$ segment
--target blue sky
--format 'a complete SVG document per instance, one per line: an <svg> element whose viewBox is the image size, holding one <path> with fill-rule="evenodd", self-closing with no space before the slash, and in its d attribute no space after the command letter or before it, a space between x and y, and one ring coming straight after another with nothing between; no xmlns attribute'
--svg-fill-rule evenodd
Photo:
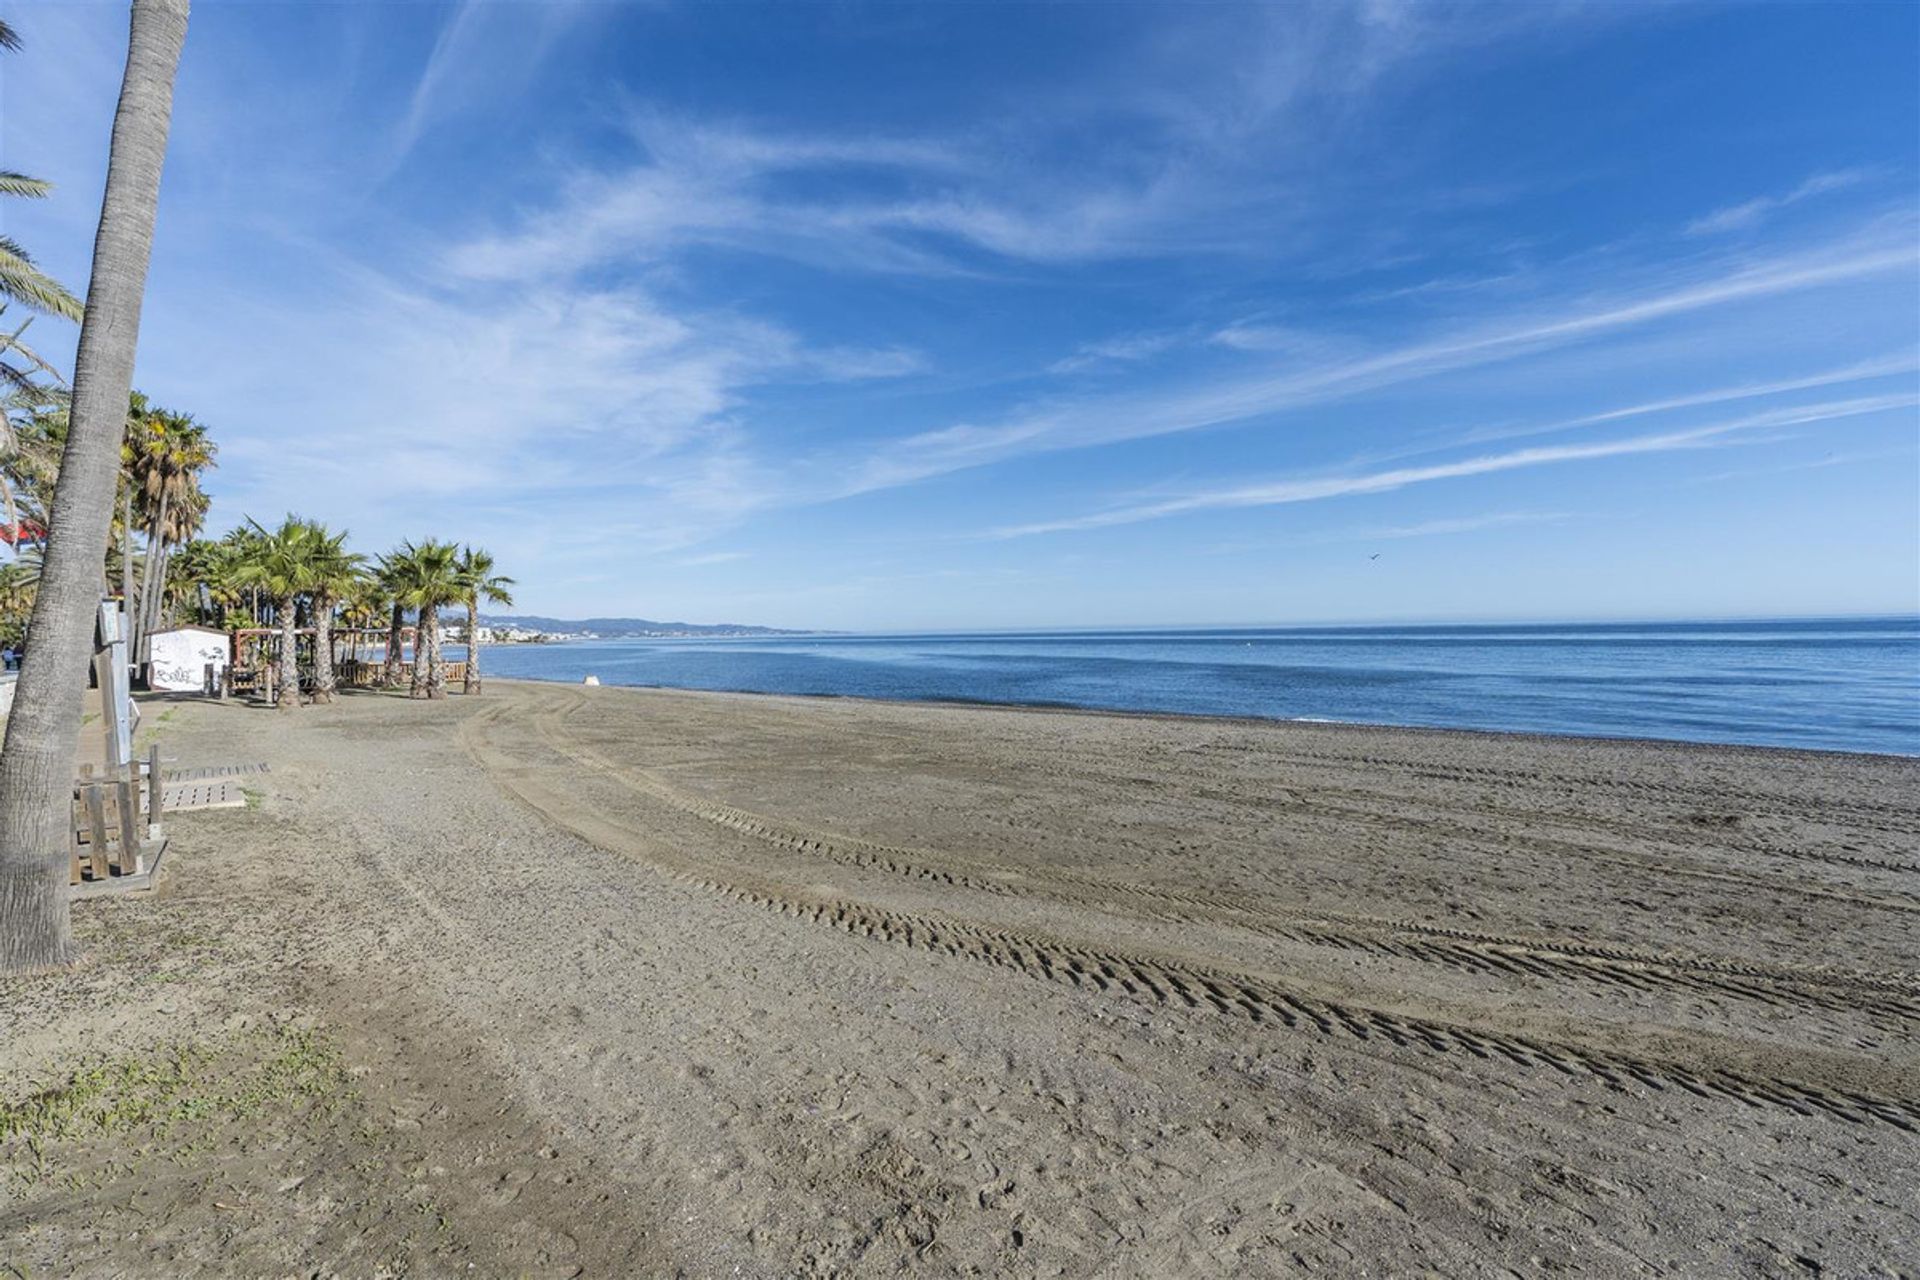
<svg viewBox="0 0 1920 1280"><path fill-rule="evenodd" d="M859 629L1909 612L1920 607L1920 7L1909 5L1004 5L196 4L182 73L136 382L160 403L194 412L222 441L215 521L296 511L348 528L363 551L430 534L487 544L520 582L521 609ZM27 48L0 63L0 164L57 181L54 200L4 208L5 227L74 287L83 286L125 39L123 3L9 5ZM74 330L41 320L40 345L68 354Z"/></svg>

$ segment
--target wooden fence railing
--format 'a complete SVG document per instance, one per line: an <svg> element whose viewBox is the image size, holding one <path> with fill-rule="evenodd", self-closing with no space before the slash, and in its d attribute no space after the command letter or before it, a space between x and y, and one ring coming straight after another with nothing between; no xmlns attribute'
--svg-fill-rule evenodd
<svg viewBox="0 0 1920 1280"><path fill-rule="evenodd" d="M225 673L224 694L261 697L270 703L274 700L278 668L269 665L258 667L231 666ZM367 689L383 687L385 683L385 663L378 659L366 660L346 659L335 665L336 686L345 689ZM444 662L446 688L457 690L465 684L467 668L466 660ZM311 691L312 672L304 667L301 672L302 691ZM401 678L402 686L410 682L412 667L408 663Z"/></svg>

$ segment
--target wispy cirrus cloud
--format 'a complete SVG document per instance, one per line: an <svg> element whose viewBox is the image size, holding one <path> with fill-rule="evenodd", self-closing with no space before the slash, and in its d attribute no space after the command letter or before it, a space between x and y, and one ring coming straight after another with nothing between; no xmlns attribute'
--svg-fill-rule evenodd
<svg viewBox="0 0 1920 1280"><path fill-rule="evenodd" d="M453 114L528 88L544 63L566 36L607 14L607 6L587 0L544 0L539 4L506 4L491 0L460 0L442 23L388 143L387 172L399 165L432 125Z"/></svg>
<svg viewBox="0 0 1920 1280"><path fill-rule="evenodd" d="M1508 527L1562 522L1572 517L1568 512L1544 511L1507 511L1436 519L1401 525L1369 526L1336 530L1312 536L1321 541L1389 541L1464 534Z"/></svg>
<svg viewBox="0 0 1920 1280"><path fill-rule="evenodd" d="M1852 169L1815 174L1791 189L1778 195L1759 197L1720 209L1689 224L1686 230L1689 235L1710 235L1749 230L1780 210L1820 195L1856 186L1870 176L1865 170Z"/></svg>
<svg viewBox="0 0 1920 1280"><path fill-rule="evenodd" d="M1691 272L1635 294L1569 302L1559 314L1537 312L1479 324L1448 335L1342 359L1287 361L1278 369L1153 390L1044 401L998 422L960 424L914 435L874 453L854 473L846 492L878 489L1032 453L1105 444L1221 426L1542 352L1707 309L1915 270L1920 257L1904 225L1898 233L1876 230L1859 239L1759 260L1722 262L1718 274Z"/></svg>
<svg viewBox="0 0 1920 1280"><path fill-rule="evenodd" d="M1446 443L1424 445L1396 452L1393 456L1408 456L1465 445L1559 433L1686 409L1765 398L1801 391L1875 380L1920 372L1920 353L1904 353L1859 361L1811 374L1791 378L1756 381L1656 399L1541 424L1480 429L1450 438Z"/></svg>
<svg viewBox="0 0 1920 1280"><path fill-rule="evenodd" d="M691 117L650 107L630 112L625 152L557 164L552 200L450 248L446 260L454 271L478 279L530 279L705 246L778 257L850 271L958 275L1014 264L1073 264L1196 253L1303 251L1310 237L1286 235L1327 215L1340 200L1314 200L1289 174L1290 163L1323 147L1328 134L1366 108L1392 76L1408 81L1464 48L1492 44L1572 21L1605 22L1605 8L1579 3L1465 10L1358 0L1350 3L1186 12L1175 26L1113 53L1113 64L1092 80L1027 85L1023 94L975 103L963 128L892 126L834 131L774 126L752 118ZM464 63L454 54L495 6L469 0L445 31L420 84L404 137L416 136L425 105L458 97L444 85Z"/></svg>
<svg viewBox="0 0 1920 1280"><path fill-rule="evenodd" d="M673 562L680 567L703 567L749 559L749 553L742 551L717 551L695 555L682 557Z"/></svg>
<svg viewBox="0 0 1920 1280"><path fill-rule="evenodd" d="M1898 459L1913 460L1920 452L1912 445L1903 448L1877 450L1832 451L1818 458L1796 460L1772 466L1730 469L1689 478L1688 484L1703 485L1758 476L1788 474Z"/></svg>
<svg viewBox="0 0 1920 1280"><path fill-rule="evenodd" d="M1524 525L1560 523L1572 518L1571 513L1560 511L1503 511L1433 519L1409 524L1347 526L1279 538L1230 543L1210 548L1214 553L1227 554L1268 551L1280 546L1309 546L1380 542L1460 535Z"/></svg>
<svg viewBox="0 0 1920 1280"><path fill-rule="evenodd" d="M163 336L142 355L163 383L172 368L192 368L197 403L211 418L236 419L245 404L274 403L273 432L234 431L223 442L223 468L215 483L225 510L260 512L299 508L317 485L337 493L336 518L377 538L398 533L395 522L416 506L458 502L462 524L477 519L501 522L545 545L644 554L668 552L716 534L772 502L784 486L742 422L747 400L759 388L778 383L849 382L900 376L925 366L922 356L902 350L812 346L786 327L750 317L666 305L640 288L550 288L515 293L511 306L489 304L493 288L439 288L395 279L340 260L316 259L309 265L324 294L310 306L288 307L282 298L233 302L221 345L236 357L207 368L197 349L207 330L179 350ZM303 337L318 323L326 332L352 336L317 362Z"/></svg>
<svg viewBox="0 0 1920 1280"><path fill-rule="evenodd" d="M625 165L582 168L563 179L556 200L513 226L454 245L444 259L453 274L481 281L511 281L577 273L616 260L651 260L694 247L718 247L849 269L943 273L953 269L936 255L891 233L914 224L915 191L926 184L947 181L972 171L978 160L957 146L911 139L774 133L747 126L669 118L656 112L637 112L628 123L633 159ZM836 173L864 178L862 195L807 199L794 194L795 183ZM897 193L894 201L876 200L865 188L877 182Z"/></svg>
<svg viewBox="0 0 1920 1280"><path fill-rule="evenodd" d="M1163 332L1128 334L1082 344L1070 355L1055 361L1048 366L1048 372L1062 374L1078 373L1120 365L1136 363L1167 352L1186 340L1184 334Z"/></svg>
<svg viewBox="0 0 1920 1280"><path fill-rule="evenodd" d="M1920 394L1891 394L1760 413L1739 419L1675 431L1587 443L1535 447L1419 467L1403 467L1365 472L1282 479L1259 484L1229 487L1073 517L1003 527L985 532L984 538L1002 539L1112 527L1202 511L1297 504L1357 495L1385 493L1439 481L1573 462L1711 447L1740 433L1792 427L1920 406Z"/></svg>

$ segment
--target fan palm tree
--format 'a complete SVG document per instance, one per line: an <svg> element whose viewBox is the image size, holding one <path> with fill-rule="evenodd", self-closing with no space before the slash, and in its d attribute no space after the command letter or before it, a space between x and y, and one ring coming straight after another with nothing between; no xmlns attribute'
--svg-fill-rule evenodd
<svg viewBox="0 0 1920 1280"><path fill-rule="evenodd" d="M223 625L226 611L239 605L244 598L245 585L234 581L239 554L230 536L219 541L195 539L182 542L170 561L166 604L175 616L185 616L189 610L201 623L210 621Z"/></svg>
<svg viewBox="0 0 1920 1280"><path fill-rule="evenodd" d="M289 514L278 529L270 530L249 519L254 536L245 546L237 575L240 582L264 591L272 601L280 637L277 656L277 708L288 714L300 709L297 642L297 605L299 597L314 590L320 549L315 525Z"/></svg>
<svg viewBox="0 0 1920 1280"><path fill-rule="evenodd" d="M72 404L72 395L54 388L38 388L36 394L26 397L28 413L16 428L21 460L29 474L20 476L21 490L33 497L42 512L50 511L59 488L61 458L69 432ZM143 393L130 390L120 454L120 466L109 545L119 548L120 595L132 618L134 599L134 565L133 534L135 527L132 441L147 431L146 421L155 411ZM106 565L108 591L113 589L112 565Z"/></svg>
<svg viewBox="0 0 1920 1280"><path fill-rule="evenodd" d="M382 685L388 688L397 688L405 678L404 631L407 607L402 597L400 552L396 550L383 557L373 575L383 594L388 614L388 633L383 665Z"/></svg>
<svg viewBox="0 0 1920 1280"><path fill-rule="evenodd" d="M377 569L369 569L361 557L360 566L350 588L341 593L339 619L354 632L349 651L349 659L358 662L361 632L384 620L388 602L388 594L380 581Z"/></svg>
<svg viewBox="0 0 1920 1280"><path fill-rule="evenodd" d="M213 465L217 451L206 430L189 415L145 405L143 398L130 416L123 460L128 472L132 499L143 518L147 549L133 631L135 660L144 657L147 638L159 625L170 548L196 533L207 502L198 482L201 474Z"/></svg>
<svg viewBox="0 0 1920 1280"><path fill-rule="evenodd" d="M331 703L335 698L336 680L332 656L332 624L336 605L355 590L364 577L364 557L344 550L346 532L335 533L316 523L309 526L309 562L308 585L314 630L314 675L312 700L316 703Z"/></svg>
<svg viewBox="0 0 1920 1280"><path fill-rule="evenodd" d="M85 676L113 505L127 398L131 384L175 79L187 25L189 0L132 0L128 61L114 122L86 307L75 356L71 424L61 465L61 484L50 514L49 542L31 623L33 642L23 667L0 756L0 972L63 964L71 955L68 831L71 789Z"/></svg>
<svg viewBox="0 0 1920 1280"><path fill-rule="evenodd" d="M459 550L454 544L430 540L405 544L388 560L394 572L399 603L416 611L416 634L411 697L435 700L445 697L445 669L438 636L439 609L466 598L459 572Z"/></svg>
<svg viewBox="0 0 1920 1280"><path fill-rule="evenodd" d="M468 617L467 665L463 693L478 695L482 692L480 657L481 642L477 611L479 602L510 606L513 602L509 589L514 583L514 579L494 574L495 563L492 556L484 550L468 547L463 550L458 561L457 572Z"/></svg>

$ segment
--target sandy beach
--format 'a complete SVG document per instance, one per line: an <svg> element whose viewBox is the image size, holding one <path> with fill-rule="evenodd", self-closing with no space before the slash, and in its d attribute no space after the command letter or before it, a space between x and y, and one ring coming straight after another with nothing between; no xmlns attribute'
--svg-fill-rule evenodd
<svg viewBox="0 0 1920 1280"><path fill-rule="evenodd" d="M163 749L184 765L259 764L246 809L176 816L162 889L75 908L88 960L72 973L0 984L7 1114L0 1250L19 1274L1050 1275L1900 1275L1920 1240L1920 760L1733 748L492 682L485 696L429 704L365 693L283 723L237 702L149 706Z"/></svg>

